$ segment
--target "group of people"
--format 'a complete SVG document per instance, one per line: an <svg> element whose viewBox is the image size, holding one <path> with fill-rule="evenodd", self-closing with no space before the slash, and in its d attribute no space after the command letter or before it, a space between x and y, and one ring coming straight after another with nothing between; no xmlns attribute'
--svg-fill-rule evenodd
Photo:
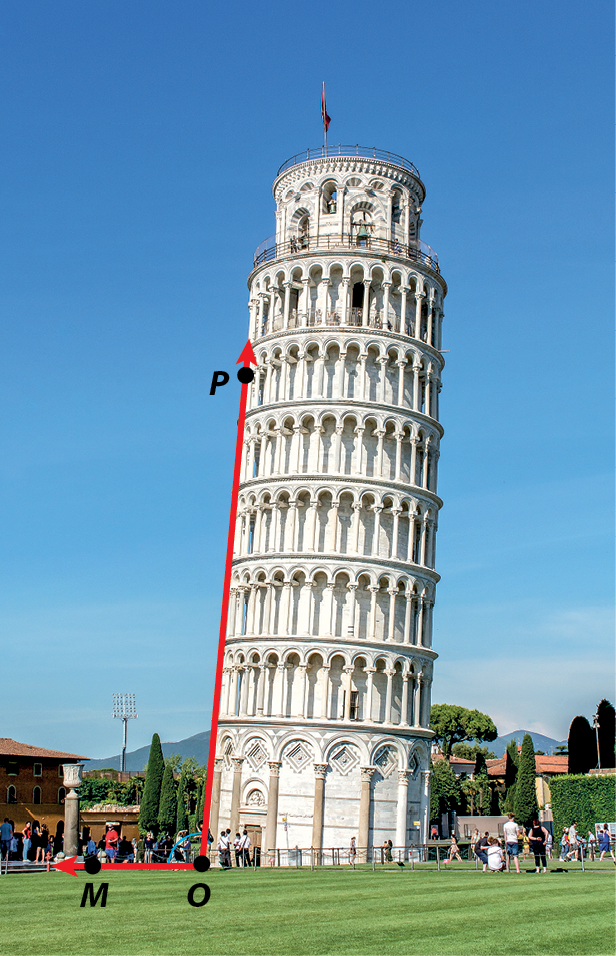
<svg viewBox="0 0 616 956"><path fill-rule="evenodd" d="M586 838L578 832L575 820L569 827L563 827L560 843L561 852L560 857L560 862L580 861L583 857L592 861L596 860L597 842L600 853L600 863L604 858L606 853L610 854L613 861L616 862L612 845L608 825L604 824L602 829L599 829L598 842L595 833L589 829Z"/></svg>
<svg viewBox="0 0 616 956"><path fill-rule="evenodd" d="M63 849L63 833L64 825L63 821L59 821L55 834L51 834L46 824L40 824L38 820L33 820L32 825L28 822L21 831L16 829L14 822L5 817L3 822L0 826L0 856L3 861L43 863L53 858Z"/></svg>
<svg viewBox="0 0 616 956"><path fill-rule="evenodd" d="M551 834L536 818L532 822L532 826L527 830L516 823L513 813L509 813L507 821L504 825L504 849L497 837L490 836L487 830L481 838L479 832L475 831L478 838L474 844L474 853L476 857L483 865L483 871L489 870L495 872L506 870L510 872L512 861L517 873L520 874L519 857L519 838L523 835L523 840L527 840L530 851L534 856L536 872L547 872L547 849Z"/></svg>
<svg viewBox="0 0 616 956"><path fill-rule="evenodd" d="M245 827L242 833L236 832L235 836L232 840L232 832L230 828L221 831L217 846L220 866L224 869L231 868L232 864L231 856L232 850L235 856L235 863L236 867L247 867L255 864L255 858L251 859L250 851L251 843L250 837Z"/></svg>

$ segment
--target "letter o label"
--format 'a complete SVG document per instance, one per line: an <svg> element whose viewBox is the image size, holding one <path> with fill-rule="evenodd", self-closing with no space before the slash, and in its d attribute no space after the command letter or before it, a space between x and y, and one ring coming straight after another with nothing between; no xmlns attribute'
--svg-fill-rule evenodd
<svg viewBox="0 0 616 956"><path fill-rule="evenodd" d="M203 883L196 883L189 889L187 897L189 904L194 907L202 907L209 901L211 893L209 886ZM195 892L202 889L203 893L203 897L200 901L195 899Z"/></svg>

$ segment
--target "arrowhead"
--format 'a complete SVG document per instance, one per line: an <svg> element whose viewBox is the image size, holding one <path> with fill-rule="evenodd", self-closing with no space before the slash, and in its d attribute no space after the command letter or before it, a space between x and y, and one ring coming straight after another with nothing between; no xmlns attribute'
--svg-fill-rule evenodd
<svg viewBox="0 0 616 956"><path fill-rule="evenodd" d="M252 364L256 366L258 364L251 345L250 340L248 340L237 361L236 364L242 362L246 365Z"/></svg>
<svg viewBox="0 0 616 956"><path fill-rule="evenodd" d="M57 862L53 863L54 868L77 877L77 873L75 867L76 856L74 856Z"/></svg>

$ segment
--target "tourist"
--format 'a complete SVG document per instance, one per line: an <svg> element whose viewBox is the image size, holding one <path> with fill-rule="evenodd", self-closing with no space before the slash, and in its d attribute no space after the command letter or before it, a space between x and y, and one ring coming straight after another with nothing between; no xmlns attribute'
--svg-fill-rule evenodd
<svg viewBox="0 0 616 956"><path fill-rule="evenodd" d="M350 842L349 861L352 866L355 862L357 853L356 838L353 836Z"/></svg>
<svg viewBox="0 0 616 956"><path fill-rule="evenodd" d="M240 867L241 861L241 849L240 851L241 836L239 832L237 832L233 841L234 854L235 854L236 867Z"/></svg>
<svg viewBox="0 0 616 956"><path fill-rule="evenodd" d="M117 851L116 862L130 862L133 855L133 849L132 844L124 835L119 841Z"/></svg>
<svg viewBox="0 0 616 956"><path fill-rule="evenodd" d="M27 823L22 831L23 841L23 850L22 859L24 863L28 862L29 857L28 856L31 845L31 828L29 823Z"/></svg>
<svg viewBox="0 0 616 956"><path fill-rule="evenodd" d="M141 835L137 842L136 847L136 858L137 862L145 862L145 840Z"/></svg>
<svg viewBox="0 0 616 956"><path fill-rule="evenodd" d="M519 849L518 834L520 829L514 819L514 814L510 812L508 815L508 822L505 823L504 828L505 844L507 863L507 872L510 872L510 864L512 857L514 862L516 871L519 875L520 871L519 864Z"/></svg>
<svg viewBox="0 0 616 956"><path fill-rule="evenodd" d="M436 825L432 825L431 829L430 838L430 839L435 840L439 839L438 838L438 829Z"/></svg>
<svg viewBox="0 0 616 956"><path fill-rule="evenodd" d="M547 872L547 864L545 848L545 844L548 832L540 823L538 819L535 818L529 833L529 840L535 860L536 872L540 873L540 865L543 865L543 872Z"/></svg>
<svg viewBox="0 0 616 956"><path fill-rule="evenodd" d="M251 841L246 829L244 828L239 846L241 855L242 865L245 867L250 865L250 851Z"/></svg>
<svg viewBox="0 0 616 956"><path fill-rule="evenodd" d="M548 835L546 841L546 853L547 859L552 859L553 843L553 836L552 832L548 830Z"/></svg>
<svg viewBox="0 0 616 956"><path fill-rule="evenodd" d="M504 860L503 851L497 839L493 837L489 837L488 842L487 851L486 849L489 870L495 872L503 870L505 865Z"/></svg>
<svg viewBox="0 0 616 956"><path fill-rule="evenodd" d="M476 857L483 865L483 872L485 872L488 864L487 848L489 844L489 832L485 830L484 836L477 841L474 846L474 853Z"/></svg>
<svg viewBox="0 0 616 956"><path fill-rule="evenodd" d="M393 862L393 853L392 855L393 845L391 839L385 841L384 845L385 849L385 858L386 862Z"/></svg>
<svg viewBox="0 0 616 956"><path fill-rule="evenodd" d="M97 848L96 844L94 840L91 835L86 845L85 850L85 857L92 857L96 856Z"/></svg>
<svg viewBox="0 0 616 956"><path fill-rule="evenodd" d="M587 839L588 853L590 861L595 861L596 852L596 837L592 830L589 829Z"/></svg>
<svg viewBox="0 0 616 956"><path fill-rule="evenodd" d="M560 857L560 861L564 861L567 855L569 847L568 829L564 826L560 842L561 852Z"/></svg>
<svg viewBox="0 0 616 956"><path fill-rule="evenodd" d="M45 862L45 856L48 851L49 836L49 832L46 824L42 824L40 831L39 844L37 848L37 858L34 862ZM40 852L40 861L39 858L39 850Z"/></svg>
<svg viewBox="0 0 616 956"><path fill-rule="evenodd" d="M600 833L599 838L600 862L602 861L606 852L610 853L612 860L616 862L611 844L610 834L606 823L603 829Z"/></svg>
<svg viewBox="0 0 616 956"><path fill-rule="evenodd" d="M459 847L455 835L452 835L451 839L451 843L447 860L447 862L452 862L455 857L459 862L463 862L459 851Z"/></svg>
<svg viewBox="0 0 616 956"><path fill-rule="evenodd" d="M4 821L0 827L0 859L8 859L10 851L11 842L13 838L13 829L8 818L4 817Z"/></svg>
<svg viewBox="0 0 616 956"><path fill-rule="evenodd" d="M188 830L184 830L185 838L181 845L182 850L185 862L190 863L191 859L191 842L188 836Z"/></svg>
<svg viewBox="0 0 616 956"><path fill-rule="evenodd" d="M471 847L473 851L473 857L475 856L474 851L475 844L479 841L480 837L479 831L476 826L471 837Z"/></svg>
<svg viewBox="0 0 616 956"><path fill-rule="evenodd" d="M222 868L231 868L230 845L228 831L223 830L218 841L219 861Z"/></svg>
<svg viewBox="0 0 616 956"><path fill-rule="evenodd" d="M110 862L113 862L116 855L119 837L119 836L112 824L105 834L105 850L107 858Z"/></svg>
<svg viewBox="0 0 616 956"><path fill-rule="evenodd" d="M152 862L154 843L154 837L152 832L148 831L146 835L144 843L145 847L145 862Z"/></svg>
<svg viewBox="0 0 616 956"><path fill-rule="evenodd" d="M523 861L530 853L530 846L528 832L527 828L522 828L523 842Z"/></svg>
<svg viewBox="0 0 616 956"><path fill-rule="evenodd" d="M567 859L572 860L570 859L576 860L578 848L577 841L577 829L575 821L569 827L568 831L569 851L568 849Z"/></svg>

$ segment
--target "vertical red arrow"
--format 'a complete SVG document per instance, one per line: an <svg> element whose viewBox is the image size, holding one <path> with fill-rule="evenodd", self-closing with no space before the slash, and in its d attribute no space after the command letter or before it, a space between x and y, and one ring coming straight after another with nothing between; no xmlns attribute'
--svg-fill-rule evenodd
<svg viewBox="0 0 616 956"><path fill-rule="evenodd" d="M239 409L230 514L219 637L217 665L216 671L208 758L201 845L201 854L205 856L208 851L207 839L209 828L218 724L228 611L238 496L241 471L245 418L249 383L242 383ZM257 362L249 339L235 364L242 362L244 367L256 366Z"/></svg>

